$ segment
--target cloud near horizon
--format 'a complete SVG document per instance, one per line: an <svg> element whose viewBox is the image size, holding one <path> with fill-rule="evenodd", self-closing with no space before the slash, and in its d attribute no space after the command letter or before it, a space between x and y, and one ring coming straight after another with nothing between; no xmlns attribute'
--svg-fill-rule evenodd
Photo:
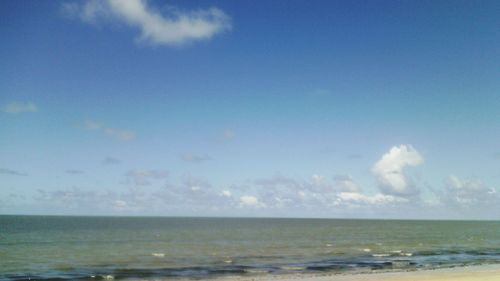
<svg viewBox="0 0 500 281"><path fill-rule="evenodd" d="M410 145L401 145L393 147L373 165L379 169L373 175L380 185L381 176L389 175L387 181L391 185L382 187L377 191L358 185L353 177L347 174L340 174L329 177L318 174L314 174L307 178L294 178L278 174L273 176L247 180L242 184L235 183L223 186L219 186L206 179L186 174L177 181L171 178L168 171L159 169L128 170L125 174L125 183L130 185L118 193L109 190L89 191L79 188L52 190L40 190L36 200L47 202L53 201L63 205L72 205L90 208L95 205L99 210L126 212L146 212L153 206L159 210L170 211L189 210L198 214L216 214L221 215L244 214L276 214L280 215L321 213L334 216L343 215L350 217L358 215L385 214L404 209L418 213L418 209L455 211L459 210L477 210L484 206L494 206L500 203L500 197L496 189L489 187L478 179L463 179L453 175L448 177L443 188L433 194L420 194L413 190L416 186L410 186L408 177L403 170L408 166L415 166L423 163L423 157ZM12 174L12 170L0 169L0 172ZM80 173L80 170L67 170L68 173ZM97 124L89 124L91 128L100 129ZM397 188L409 188L411 192ZM137 187L150 186L146 189ZM387 191L390 186L395 189ZM391 176L397 176L395 181Z"/></svg>
<svg viewBox="0 0 500 281"><path fill-rule="evenodd" d="M441 200L449 205L470 207L472 205L482 205L482 206L500 203L500 198L496 189L489 187L482 181L478 179L463 179L453 175L450 175L445 182L445 186L444 193Z"/></svg>
<svg viewBox="0 0 500 281"><path fill-rule="evenodd" d="M218 34L231 30L231 20L229 16L220 9L213 7L206 9L200 9L192 11L182 11L176 8L168 7L160 12L157 8L151 7L149 2L145 0L87 0L83 4L75 3L65 3L62 7L64 14L73 18L77 18L86 23L95 24L99 22L112 20L139 29L141 34L137 39L140 42L145 42L154 45L180 46L190 42L202 40L207 40Z"/></svg>

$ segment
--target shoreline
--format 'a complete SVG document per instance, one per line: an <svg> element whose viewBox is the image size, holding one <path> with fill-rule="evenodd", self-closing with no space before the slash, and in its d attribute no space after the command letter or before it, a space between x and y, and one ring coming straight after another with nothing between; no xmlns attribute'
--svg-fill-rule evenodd
<svg viewBox="0 0 500 281"><path fill-rule="evenodd" d="M414 270L408 271L395 271L351 273L307 273L277 274L268 274L248 276L230 276L218 277L210 280L223 281L235 280L238 281L327 281L420 281L451 281L455 280L464 281L496 281L500 280L500 264L489 264L485 265L459 266L460 267L425 269Z"/></svg>

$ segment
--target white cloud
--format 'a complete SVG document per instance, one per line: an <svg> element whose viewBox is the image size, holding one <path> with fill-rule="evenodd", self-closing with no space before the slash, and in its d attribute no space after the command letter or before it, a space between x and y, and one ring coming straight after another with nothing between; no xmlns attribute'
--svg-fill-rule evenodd
<svg viewBox="0 0 500 281"><path fill-rule="evenodd" d="M445 188L444 201L451 204L458 205L464 205L482 204L489 203L498 202L499 198L496 190L492 188L490 188L479 179L461 179L456 176L452 175L447 178Z"/></svg>
<svg viewBox="0 0 500 281"><path fill-rule="evenodd" d="M66 171L65 169L65 173L75 175L83 174L86 172L82 170L72 169L67 169Z"/></svg>
<svg viewBox="0 0 500 281"><path fill-rule="evenodd" d="M253 196L245 195L240 197L240 206L243 207L254 207L258 208L260 207L264 207L264 204L259 201L257 197Z"/></svg>
<svg viewBox="0 0 500 281"><path fill-rule="evenodd" d="M53 203L57 203L73 207L85 205L92 205L97 203L98 199L102 200L106 200L110 194L106 193L99 194L94 191L90 191L82 190L78 188L72 188L72 189L49 191L43 190L38 190L38 195L36 198L37 200L48 201Z"/></svg>
<svg viewBox="0 0 500 281"><path fill-rule="evenodd" d="M83 124L83 127L88 130L100 130L102 128L102 124L91 120L85 120Z"/></svg>
<svg viewBox="0 0 500 281"><path fill-rule="evenodd" d="M168 177L168 171L162 170L132 170L126 173L126 175L128 181L133 183L136 185L142 186L151 185L152 181L153 180L164 179Z"/></svg>
<svg viewBox="0 0 500 281"><path fill-rule="evenodd" d="M150 195L143 192L131 190L118 193L108 190L95 191L74 187L70 189L46 190L39 189L37 194L33 199L41 203L45 203L49 206L58 205L64 206L67 209L79 210L80 212L89 212L98 214L102 212L117 211L123 212L124 211L150 210L154 203L157 199Z"/></svg>
<svg viewBox="0 0 500 281"><path fill-rule="evenodd" d="M231 140L235 138L236 136L235 132L234 131L230 129L227 129L223 131L222 135L222 139L225 140Z"/></svg>
<svg viewBox="0 0 500 281"><path fill-rule="evenodd" d="M63 5L63 12L67 15L78 18L84 22L89 23L95 23L101 20L114 20L139 29L141 34L137 40L156 45L181 45L192 41L209 39L218 34L231 29L231 18L221 10L213 7L205 10L185 11L181 11L171 7L162 13L149 5L148 1L144 0L88 0L81 5L74 3L67 3Z"/></svg>
<svg viewBox="0 0 500 281"><path fill-rule="evenodd" d="M277 188L286 188L286 189L299 187L300 183L299 182L291 178L285 177L280 175L276 175L269 178L262 178L254 180L254 183L266 189ZM316 175L316 177L322 177L317 175ZM315 179L319 181L319 178ZM313 176L313 181L314 179L314 174Z"/></svg>
<svg viewBox="0 0 500 281"><path fill-rule="evenodd" d="M351 205L357 205L361 206L372 205L378 205L378 206L397 203L404 203L408 202L408 199L403 198L390 195L381 194L379 193L372 196L367 195L356 192L342 192L337 195L336 205L340 205L344 204Z"/></svg>
<svg viewBox="0 0 500 281"><path fill-rule="evenodd" d="M86 120L83 124L83 128L87 130L94 131L99 131L117 140L122 141L128 141L134 139L136 136L135 132L129 130L123 129L112 128L104 126L102 123L90 120Z"/></svg>
<svg viewBox="0 0 500 281"><path fill-rule="evenodd" d="M414 194L418 192L412 179L404 171L405 168L411 166L418 166L425 161L418 151L414 149L411 145L401 145L392 147L389 152L383 155L381 159L373 166L372 171L376 177L380 188L383 193L404 196Z"/></svg>
<svg viewBox="0 0 500 281"><path fill-rule="evenodd" d="M0 174L12 175L17 176L27 176L28 174L24 172L19 171L5 168L0 168Z"/></svg>
<svg viewBox="0 0 500 281"><path fill-rule="evenodd" d="M95 24L99 18L103 17L107 17L111 16L109 12L109 8L106 6L108 5L106 1L92 0L88 0L85 2L80 4L75 2L71 3L62 3L62 11L65 16L77 18L87 23Z"/></svg>
<svg viewBox="0 0 500 281"><path fill-rule="evenodd" d="M227 190L223 190L221 193L221 196L225 197L229 197L228 198L232 196L232 195L231 191Z"/></svg>
<svg viewBox="0 0 500 281"><path fill-rule="evenodd" d="M14 114L22 113L27 112L36 112L38 109L36 105L34 103L30 102L18 102L14 101L7 104L1 108L1 111L5 113Z"/></svg>
<svg viewBox="0 0 500 281"><path fill-rule="evenodd" d="M121 163L121 160L117 158L108 156L109 157L106 157L103 161L104 164L109 165L116 165Z"/></svg>
<svg viewBox="0 0 500 281"><path fill-rule="evenodd" d="M321 175L315 174L314 173L311 177L311 180L313 184L318 186L326 184L327 181L325 177Z"/></svg>
<svg viewBox="0 0 500 281"><path fill-rule="evenodd" d="M350 175L338 175L334 177L334 185L336 190L339 190L345 192L358 192L360 189L353 179Z"/></svg>
<svg viewBox="0 0 500 281"><path fill-rule="evenodd" d="M211 160L213 159L210 156L206 155L197 155L190 153L186 153L181 156L181 158L182 160L187 162L194 163L200 163Z"/></svg>
<svg viewBox="0 0 500 281"><path fill-rule="evenodd" d="M128 207L128 205L126 201L120 200L114 200L116 201L112 202L112 206L117 209L122 209Z"/></svg>
<svg viewBox="0 0 500 281"><path fill-rule="evenodd" d="M134 139L136 135L135 134L134 132L128 130L111 128L107 128L103 130L106 134L114 138L122 141L126 141Z"/></svg>

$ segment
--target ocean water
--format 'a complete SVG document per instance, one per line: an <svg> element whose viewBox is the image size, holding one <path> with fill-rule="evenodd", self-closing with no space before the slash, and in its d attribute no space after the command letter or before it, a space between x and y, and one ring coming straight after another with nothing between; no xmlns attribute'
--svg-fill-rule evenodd
<svg viewBox="0 0 500 281"><path fill-rule="evenodd" d="M445 267L492 263L500 263L500 222L458 221L345 220L329 219L271 219L249 218L170 218L148 217L68 217L46 216L0 216L0 280L82 280L123 279L188 278L201 279L231 275L269 274L320 272L346 273Z"/></svg>

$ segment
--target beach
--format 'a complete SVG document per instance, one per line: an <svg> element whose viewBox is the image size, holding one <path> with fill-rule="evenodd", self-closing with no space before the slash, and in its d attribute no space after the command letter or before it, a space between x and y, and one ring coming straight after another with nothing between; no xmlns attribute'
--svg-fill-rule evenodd
<svg viewBox="0 0 500 281"><path fill-rule="evenodd" d="M495 281L500 280L500 265L480 265L473 266L425 270L397 272L370 273L352 274L298 274L276 275L269 275L246 277L227 277L216 279L220 281L227 281L231 280L240 281L359 281L447 281Z"/></svg>

